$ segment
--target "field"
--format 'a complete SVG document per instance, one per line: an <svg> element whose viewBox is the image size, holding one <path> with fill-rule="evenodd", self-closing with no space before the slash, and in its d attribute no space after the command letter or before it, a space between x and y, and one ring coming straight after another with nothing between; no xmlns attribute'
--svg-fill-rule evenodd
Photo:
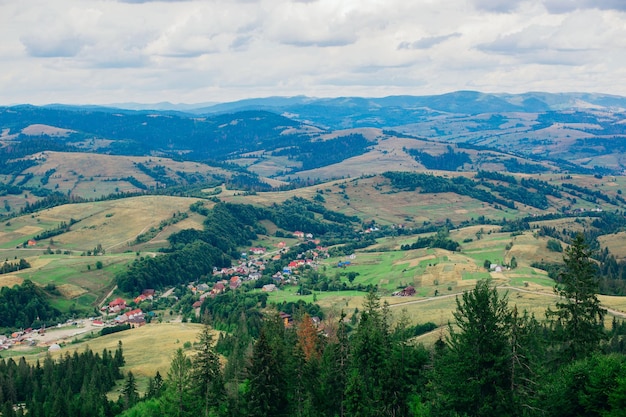
<svg viewBox="0 0 626 417"><path fill-rule="evenodd" d="M60 351L54 352L41 351L37 353L31 353L33 348L24 348L21 352L30 362L41 361L48 353L54 358L76 351L81 352L88 348L95 353L101 353L104 348L114 352L121 340L123 352L126 363L123 369L124 374L131 370L141 383L142 389L148 377L152 377L158 372L165 378L170 366L171 359L178 348L186 349L186 355L193 355L193 349L184 348L186 341L193 345L196 341L203 325L187 323L155 323L138 328L64 345Z"/></svg>
<svg viewBox="0 0 626 417"><path fill-rule="evenodd" d="M519 311L527 310L543 321L546 308L555 304L554 281L543 271L532 267L533 262L561 262L563 253L547 251L548 238L538 236L537 229L544 226L570 230L582 230L582 222L579 218L531 222L531 230L514 234L502 232L500 226L486 224L452 229L449 238L461 244L461 250L454 252L438 249L400 250L401 246L413 243L422 235L390 236L378 239L373 246L355 251L354 255L325 259L319 267L329 276L339 275L341 280L348 283L347 273L356 272L354 284L377 285L394 318L405 316L412 325L433 321L439 328L416 341L430 344L443 335L456 307L456 297L475 286L477 280L489 278ZM167 244L169 234L187 228L202 229L202 217L189 211L189 205L198 200L193 198L144 196L125 199L63 206L12 219L0 225L0 255L8 260L24 257L33 265L30 269L0 276L0 286L11 286L27 278L43 286L53 282L61 294L52 301L56 307L67 309L73 304L80 308L93 309L114 286L113 277L137 256L153 253ZM247 194L221 186L220 199L231 202L267 205L295 196L311 199L321 194L327 208L380 225L422 226L427 222L443 222L449 220L456 224L468 219L513 219L537 211L521 204L517 209L503 209L452 193L428 194L393 191L381 176L354 179L343 179L290 191ZM138 329L69 345L62 350L91 348L95 352L105 347L115 349L118 340L122 340L128 369L144 380L158 370L165 376L173 352L186 342L195 342L199 326L190 324L166 323L149 325ZM349 317L361 310L365 293L356 291L318 292L304 296L298 295L298 286L287 286L269 294L269 303L306 301L318 303L325 311L327 320L336 320L344 313ZM70 232L39 241L33 246L22 247L25 241L70 219L76 220ZM268 221L263 221L268 233L250 244L274 248L280 240L291 246L298 240L275 237L277 226ZM623 242L624 231L600 237L600 242L620 258L626 258L626 246ZM616 315L626 311L626 298L602 296L603 306L616 310L607 316L607 324ZM580 180L585 186L613 190L613 182L584 177ZM416 295L412 297L391 297L392 293L409 285L416 287ZM175 213L187 213L186 219L159 229L161 222L171 219ZM106 252L98 256L86 256L85 252L92 250L100 244ZM136 237L146 233L150 234L149 240L139 246L134 243ZM501 270L488 270L485 263L500 265ZM339 261L351 261L348 266L337 268ZM507 268L514 257L517 263L517 268ZM95 267L98 261L102 262L102 270Z"/></svg>
<svg viewBox="0 0 626 417"><path fill-rule="evenodd" d="M134 246L135 237L153 228L158 228L161 221L168 220L176 213L189 212L189 206L198 199L163 196L142 196L115 200L66 205L15 218L0 225L0 249L13 255L16 247L46 231L55 229L63 222L68 223L73 219L76 223L72 225L69 232L52 238L53 242L48 239L39 242L34 246L21 249L20 256L28 256L29 251L44 250L48 247L80 252L92 250L99 244L108 252L121 252L138 249ZM201 220L192 213L184 222L185 228L202 228ZM169 231L164 230L159 238L164 239ZM180 230L180 225L171 229Z"/></svg>

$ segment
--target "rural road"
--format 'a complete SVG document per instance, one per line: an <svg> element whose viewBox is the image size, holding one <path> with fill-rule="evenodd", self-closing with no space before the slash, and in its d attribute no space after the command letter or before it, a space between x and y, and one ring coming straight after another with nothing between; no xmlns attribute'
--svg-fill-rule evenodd
<svg viewBox="0 0 626 417"><path fill-rule="evenodd" d="M424 303L439 299L455 297L463 293L459 293L457 294L450 294L438 296L433 296L417 300L413 300L390 305L389 304L389 308L393 308L405 306L407 305ZM551 297L556 298L560 298L557 294L539 291L535 291L509 286L497 286L498 289L502 289L526 293L531 294ZM626 318L626 312L624 312L603 306L602 306L608 313L614 316L621 318Z"/></svg>

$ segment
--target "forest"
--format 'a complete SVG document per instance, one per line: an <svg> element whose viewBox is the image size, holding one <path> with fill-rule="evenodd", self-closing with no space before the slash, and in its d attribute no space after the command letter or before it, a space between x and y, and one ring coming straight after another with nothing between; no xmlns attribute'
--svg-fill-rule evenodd
<svg viewBox="0 0 626 417"><path fill-rule="evenodd" d="M118 401L110 401L106 395L123 376L120 368L125 364L121 342L114 353L105 349L102 353L95 353L88 349L81 353L75 352L72 356L68 352L57 360L47 356L42 363L28 364L23 356L16 364L13 358L0 359L0 414L4 417L24 416L47 417L69 416L73 417L114 416L123 411L128 404L128 397L124 394L120 395ZM132 372L126 378L132 378Z"/></svg>

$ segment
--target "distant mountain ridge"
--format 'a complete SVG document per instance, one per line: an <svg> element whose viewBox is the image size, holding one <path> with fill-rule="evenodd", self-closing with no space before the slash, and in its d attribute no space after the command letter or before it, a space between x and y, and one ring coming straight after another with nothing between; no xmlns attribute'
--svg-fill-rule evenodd
<svg viewBox="0 0 626 417"><path fill-rule="evenodd" d="M304 96L256 98L202 107L172 105L160 103L167 110L143 109L137 104L137 110L97 106L72 106L60 104L41 106L24 105L0 108L0 158L17 165L16 159L48 150L135 156L159 156L181 160L226 164L241 170L287 182L295 178L325 178L366 173L364 167L404 165L405 169L419 168L450 156L466 161L454 170L504 169L504 161L515 170L538 170L536 163L545 163L546 170L591 173L621 173L626 171L626 98L604 94L531 92L522 94L490 94L471 91L458 91L452 93L429 96L414 96L313 98ZM459 148L471 150L466 156Z"/></svg>

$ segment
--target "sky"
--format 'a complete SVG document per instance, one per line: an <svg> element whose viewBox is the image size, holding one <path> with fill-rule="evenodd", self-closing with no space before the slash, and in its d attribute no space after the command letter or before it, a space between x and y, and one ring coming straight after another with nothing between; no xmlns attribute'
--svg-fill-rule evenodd
<svg viewBox="0 0 626 417"><path fill-rule="evenodd" d="M606 93L626 96L626 0L167 0L0 0L0 105L64 103L69 104L152 103L198 103L221 102L257 97L306 95L313 97L416 95L434 95L460 90L517 93L532 91Z"/></svg>

